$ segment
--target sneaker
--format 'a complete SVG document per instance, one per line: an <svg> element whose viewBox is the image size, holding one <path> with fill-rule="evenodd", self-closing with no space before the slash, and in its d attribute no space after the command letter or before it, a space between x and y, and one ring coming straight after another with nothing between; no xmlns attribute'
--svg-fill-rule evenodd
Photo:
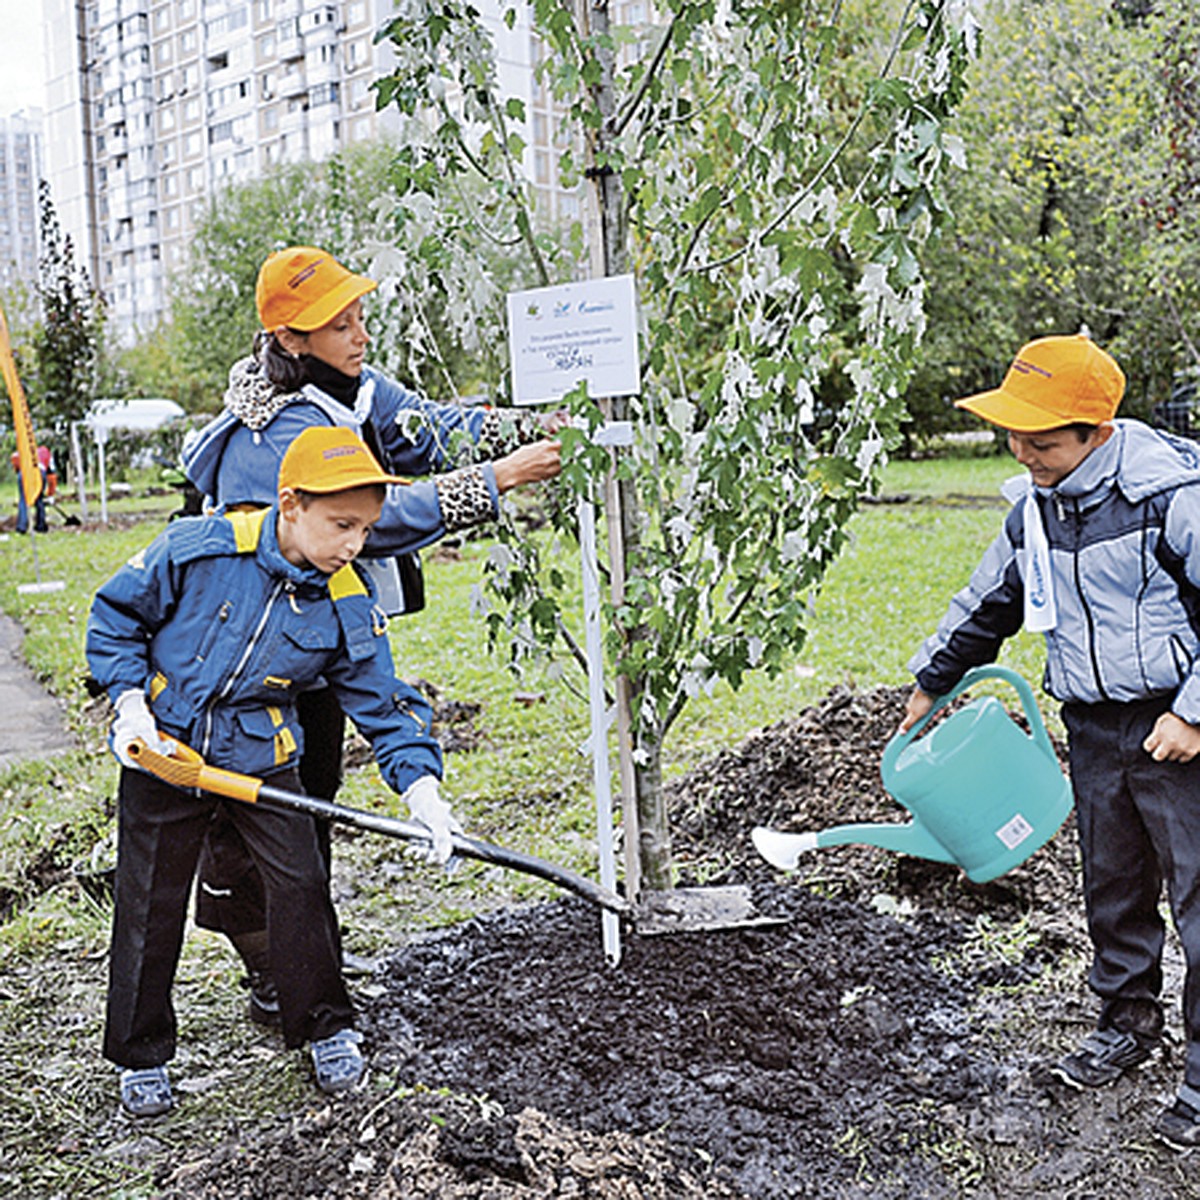
<svg viewBox="0 0 1200 1200"><path fill-rule="evenodd" d="M355 1086L364 1075L366 1064L358 1046L362 1039L361 1033L348 1027L327 1038L312 1043L310 1049L318 1086L324 1092L332 1094L347 1090Z"/></svg>
<svg viewBox="0 0 1200 1200"><path fill-rule="evenodd" d="M242 983L249 988L248 1013L251 1020L260 1025L276 1028L281 1026L281 1014L277 988L269 975L255 972L243 978Z"/></svg>
<svg viewBox="0 0 1200 1200"><path fill-rule="evenodd" d="M1157 1116L1152 1128L1156 1136L1168 1146L1181 1152L1186 1152L1200 1145L1200 1092L1185 1085L1174 1103Z"/></svg>
<svg viewBox="0 0 1200 1200"><path fill-rule="evenodd" d="M1111 1027L1088 1034L1077 1050L1065 1056L1051 1067L1051 1072L1062 1081L1075 1088L1104 1086L1113 1082L1129 1069L1147 1060L1158 1046L1159 1038L1124 1031Z"/></svg>
<svg viewBox="0 0 1200 1200"><path fill-rule="evenodd" d="M165 1066L157 1066L143 1069L123 1069L120 1075L120 1089L121 1103L127 1112L136 1117L149 1117L163 1114L173 1109L174 1101Z"/></svg>

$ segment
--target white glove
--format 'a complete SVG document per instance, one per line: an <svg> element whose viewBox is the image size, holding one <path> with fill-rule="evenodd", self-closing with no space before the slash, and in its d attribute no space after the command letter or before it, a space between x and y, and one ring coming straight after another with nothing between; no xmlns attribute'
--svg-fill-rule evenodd
<svg viewBox="0 0 1200 1200"><path fill-rule="evenodd" d="M429 828L431 836L430 859L444 865L450 859L453 852L452 835L463 832L463 828L452 812L449 804L440 797L438 780L435 776L427 775L418 779L403 793L402 798L407 804L414 819Z"/></svg>
<svg viewBox="0 0 1200 1200"><path fill-rule="evenodd" d="M111 728L110 745L117 759L127 767L135 768L139 765L129 753L129 747L134 740L141 740L150 749L165 755L172 755L176 743L161 737L152 715L147 707L144 695L140 689L129 689L120 695L115 704L117 716Z"/></svg>

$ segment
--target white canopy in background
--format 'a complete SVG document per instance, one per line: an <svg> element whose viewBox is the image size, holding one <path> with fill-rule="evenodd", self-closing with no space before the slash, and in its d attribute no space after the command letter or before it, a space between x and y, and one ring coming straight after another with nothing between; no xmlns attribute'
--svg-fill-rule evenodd
<svg viewBox="0 0 1200 1200"><path fill-rule="evenodd" d="M185 410L176 402L166 398L121 399L103 398L93 402L82 422L90 431L98 450L99 474L99 490L102 522L107 523L106 443L112 430L127 430L151 432L172 421L185 415ZM77 472L80 482L80 499L86 516L86 498L82 470ZM71 427L73 452L77 452L76 423Z"/></svg>
<svg viewBox="0 0 1200 1200"><path fill-rule="evenodd" d="M84 421L98 441L100 430L125 429L132 430L153 431L171 420L185 415L185 410L176 402L166 398L126 399L97 399L90 407Z"/></svg>

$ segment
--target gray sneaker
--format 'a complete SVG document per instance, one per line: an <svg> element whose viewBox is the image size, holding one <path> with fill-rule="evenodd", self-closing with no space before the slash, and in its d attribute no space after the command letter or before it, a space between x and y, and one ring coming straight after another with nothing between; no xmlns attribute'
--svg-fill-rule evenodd
<svg viewBox="0 0 1200 1200"><path fill-rule="evenodd" d="M365 1061L358 1047L362 1039L361 1033L348 1027L329 1037L312 1043L310 1049L318 1086L324 1093L333 1094L351 1089L359 1082L365 1071Z"/></svg>
<svg viewBox="0 0 1200 1200"><path fill-rule="evenodd" d="M120 1076L120 1089L121 1103L127 1112L136 1117L149 1117L163 1114L173 1109L174 1101L166 1069L163 1065L144 1069L122 1069Z"/></svg>
<svg viewBox="0 0 1200 1200"><path fill-rule="evenodd" d="M1173 1104L1158 1115L1152 1127L1155 1134L1160 1140L1173 1149L1185 1153L1200 1145L1200 1091L1185 1084Z"/></svg>
<svg viewBox="0 0 1200 1200"><path fill-rule="evenodd" d="M1128 1070L1147 1060L1158 1046L1161 1038L1119 1030L1111 1027L1088 1034L1077 1050L1065 1056L1050 1068L1052 1073L1062 1081L1075 1088L1098 1087L1112 1083Z"/></svg>

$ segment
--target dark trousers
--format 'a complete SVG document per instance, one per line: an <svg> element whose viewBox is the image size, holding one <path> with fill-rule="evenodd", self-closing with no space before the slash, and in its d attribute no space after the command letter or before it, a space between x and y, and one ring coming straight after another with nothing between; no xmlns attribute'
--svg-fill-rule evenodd
<svg viewBox="0 0 1200 1200"><path fill-rule="evenodd" d="M1158 906L1164 882L1187 965L1182 1006L1187 1039L1186 1083L1200 1088L1200 757L1188 763L1157 762L1141 747L1159 715L1170 708L1169 696L1139 703L1066 704L1062 711L1069 734L1070 765L1081 848L1087 918L1094 956L1088 984L1103 1001L1101 1025L1114 1023L1110 1015L1127 1001L1157 1003L1161 989L1164 925Z"/></svg>
<svg viewBox="0 0 1200 1200"><path fill-rule="evenodd" d="M43 533L48 531L48 526L46 514L46 492L47 480L46 473L42 471L42 489L34 505L34 531ZM18 473L18 513L15 527L15 531L22 534L27 532L29 524L29 512L19 472Z"/></svg>
<svg viewBox="0 0 1200 1200"><path fill-rule="evenodd" d="M203 847L197 873L196 923L202 927L234 937L267 928L265 892L259 871L225 805L215 813ZM299 695L296 709L304 739L304 753L299 768L299 790L305 794L332 801L340 786L345 717L332 688L322 688ZM327 875L331 865L331 833L328 821L307 817L315 825L318 843Z"/></svg>
<svg viewBox="0 0 1200 1200"><path fill-rule="evenodd" d="M224 806L255 861L264 880L271 970L278 989L284 1039L289 1048L323 1038L353 1024L354 1012L342 978L335 917L329 897L328 881L310 817L174 788L139 770L122 769L119 793L118 857L104 1048L105 1057L124 1067L140 1068L165 1064L175 1053L177 1032L171 993L183 938L189 891L201 846L215 809ZM290 771L272 781L279 786L298 785Z"/></svg>

